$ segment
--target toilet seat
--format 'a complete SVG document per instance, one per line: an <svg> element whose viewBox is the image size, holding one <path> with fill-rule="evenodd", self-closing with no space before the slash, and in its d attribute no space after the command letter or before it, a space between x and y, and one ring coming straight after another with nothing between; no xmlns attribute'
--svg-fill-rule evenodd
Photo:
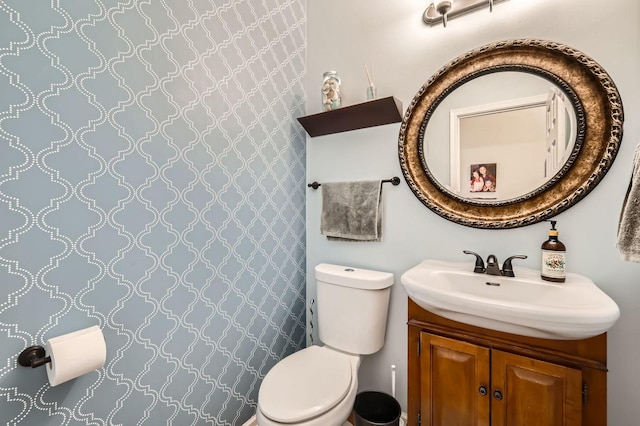
<svg viewBox="0 0 640 426"><path fill-rule="evenodd" d="M258 398L258 405L265 416L276 422L285 423L296 423L319 416L330 410L343 400L349 391L352 379L352 364L348 355L332 350L317 346L311 346L287 357L274 366L262 382Z"/></svg>

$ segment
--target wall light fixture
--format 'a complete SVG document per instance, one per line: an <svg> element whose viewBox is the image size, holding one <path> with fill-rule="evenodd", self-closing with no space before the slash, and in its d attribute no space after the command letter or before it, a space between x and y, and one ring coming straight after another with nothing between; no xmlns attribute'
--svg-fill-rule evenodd
<svg viewBox="0 0 640 426"><path fill-rule="evenodd" d="M490 12L493 11L494 4L507 0L432 0L423 15L423 21L428 25L433 26L442 22L445 27L446 27L448 20L488 6Z"/></svg>

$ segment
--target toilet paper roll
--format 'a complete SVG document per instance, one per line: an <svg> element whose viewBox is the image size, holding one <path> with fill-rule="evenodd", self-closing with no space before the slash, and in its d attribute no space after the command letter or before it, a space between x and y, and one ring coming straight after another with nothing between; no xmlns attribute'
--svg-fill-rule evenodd
<svg viewBox="0 0 640 426"><path fill-rule="evenodd" d="M102 332L99 326L93 326L88 328L53 338L48 340L45 346L46 354L51 357L51 362L46 365L46 369L49 382L51 386L55 386L85 374L103 367L106 359L106 343Z"/></svg>

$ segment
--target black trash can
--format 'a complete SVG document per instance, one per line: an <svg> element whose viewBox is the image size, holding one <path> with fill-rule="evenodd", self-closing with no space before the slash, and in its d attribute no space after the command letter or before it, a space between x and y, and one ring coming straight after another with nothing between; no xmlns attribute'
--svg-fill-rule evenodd
<svg viewBox="0 0 640 426"><path fill-rule="evenodd" d="M401 409L400 405L396 399L390 395L381 392L371 391L360 392L356 397L354 407L354 414L355 426L400 426Z"/></svg>

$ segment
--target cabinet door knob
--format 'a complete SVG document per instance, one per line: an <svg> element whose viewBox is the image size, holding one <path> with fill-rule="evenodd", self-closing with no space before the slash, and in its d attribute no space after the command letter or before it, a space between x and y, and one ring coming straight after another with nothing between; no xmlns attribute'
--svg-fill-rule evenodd
<svg viewBox="0 0 640 426"><path fill-rule="evenodd" d="M494 398L499 401L503 399L503 396L501 391L499 390L495 390L493 396L494 394Z"/></svg>
<svg viewBox="0 0 640 426"><path fill-rule="evenodd" d="M479 388L479 393L483 396L487 395L487 388L483 385L482 384Z"/></svg>

